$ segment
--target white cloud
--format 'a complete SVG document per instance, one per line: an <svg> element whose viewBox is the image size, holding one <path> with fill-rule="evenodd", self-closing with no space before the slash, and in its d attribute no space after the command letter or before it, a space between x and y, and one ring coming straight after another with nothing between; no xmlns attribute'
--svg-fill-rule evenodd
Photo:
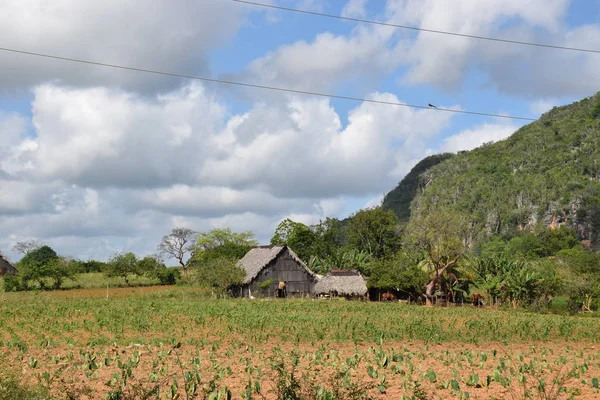
<svg viewBox="0 0 600 400"><path fill-rule="evenodd" d="M352 81L355 93L366 93L384 77L403 71L398 81L403 85L430 85L453 93L463 85L470 74L475 70L479 73L482 86L496 89L501 93L529 99L543 97L586 96L592 94L588 82L600 79L600 59L596 55L487 41L363 24L356 24L348 34L319 33L310 41L303 40L283 45L256 59L235 78L303 90L335 90L344 82ZM399 0L387 2L382 17L376 18L385 22L472 35L496 37L514 40L556 44L562 46L597 48L600 44L600 27L592 24L571 28L565 23L570 0L508 0L501 2L493 0L419 1ZM367 0L350 0L341 11L348 16L365 16ZM247 95L254 99L255 91Z"/></svg>
<svg viewBox="0 0 600 400"><path fill-rule="evenodd" d="M538 99L531 103L530 108L532 113L539 116L551 110L552 108L561 104L558 99Z"/></svg>
<svg viewBox="0 0 600 400"><path fill-rule="evenodd" d="M191 74L207 70L208 52L222 44L233 36L243 21L243 13L250 9L218 0L167 2L159 0L144 1L143 6L135 0L109 0L100 2L71 0L58 0L50 2L39 0L0 0L0 34L4 47L110 63ZM176 84L178 80L171 78L160 78L155 75L130 72L15 54L3 53L0 65L0 85L4 90L22 86L26 87L44 81L59 79L66 83L79 85L100 84L141 88L153 88Z"/></svg>
<svg viewBox="0 0 600 400"><path fill-rule="evenodd" d="M311 197L362 194L373 191L378 192L395 183L399 176L392 175L397 163L395 156L404 144L416 140L425 140L439 133L449 123L450 115L426 110L416 111L408 108L382 106L370 103L365 103L350 111L346 128L342 129L339 116L327 100L295 99L283 106L259 107L250 111L231 134L242 140L233 141L227 156L204 165L202 172L203 179L224 185L241 186L253 181L278 196L286 197L305 196ZM390 94L373 94L374 99L398 102L398 98Z"/></svg>
<svg viewBox="0 0 600 400"><path fill-rule="evenodd" d="M450 2L441 2L433 0L425 0L420 2L404 1L388 3L393 13L393 21L400 23L416 24L420 27L444 31L483 36L498 36L498 32L507 32L501 27L506 20L513 18L519 22L523 21L530 25L553 31L559 25L568 5L568 0L532 0L528 1L512 0L501 2L486 0L474 2L467 0L458 0ZM426 32L421 32L410 50L411 68L405 80L411 83L427 83L449 88L461 82L471 63L478 54L478 50L484 47L493 51L506 47L501 44L485 42L467 38L445 36ZM513 46L517 52L523 50Z"/></svg>
<svg viewBox="0 0 600 400"><path fill-rule="evenodd" d="M370 208L377 207L381 205L384 197L384 195L381 195L371 199L367 202L363 208Z"/></svg>
<svg viewBox="0 0 600 400"><path fill-rule="evenodd" d="M103 88L79 89L68 89L51 85L38 86L34 91L33 122L37 135L35 148L30 152L30 159L35 167L34 173L46 179L60 179L85 186L162 186L174 183L188 183L196 180L200 163L210 154L218 153L219 148L211 144L212 137L221 130L225 109L206 94L201 86L193 84L184 89L150 100L122 91Z"/></svg>
<svg viewBox="0 0 600 400"><path fill-rule="evenodd" d="M362 18L366 16L367 12L366 7L368 0L349 0L343 8L341 15L345 17L354 18Z"/></svg>
<svg viewBox="0 0 600 400"><path fill-rule="evenodd" d="M409 70L402 81L411 84L429 84L454 92L474 70L480 71L487 80L486 85L496 88L503 93L526 98L537 97L583 96L591 94L588 82L600 79L600 60L596 55L567 51L546 49L421 32L410 44L407 63ZM570 1L566 0L510 0L499 2L492 0L471 1L459 0L448 2L432 0L388 2L392 22L415 25L424 28L474 35L504 38L511 40L548 43L569 47L596 48L600 45L600 28L595 25L567 28L565 21Z"/></svg>
<svg viewBox="0 0 600 400"><path fill-rule="evenodd" d="M379 26L374 27L359 25L348 35L338 35L327 32L319 33L312 42L300 41L282 46L260 58L254 59L238 79L302 90L322 90L334 88L345 80L352 79L365 90L368 86L372 88L377 81L397 68L404 53L396 49L394 40L396 29Z"/></svg>
<svg viewBox="0 0 600 400"><path fill-rule="evenodd" d="M8 190L6 196L0 196L0 211L6 217L0 221L0 231L7 232L1 243L11 243L20 238L36 237L59 246L58 250L76 256L89 257L127 248L145 255L153 251L161 236L179 224L202 230L230 225L232 229L254 230L262 242L268 240L279 220L291 216L309 224L346 211L347 202L354 196L371 196L395 185L400 177L396 172L406 161L398 154L413 154L418 144L438 135L449 124L452 114L364 103L349 111L347 127L342 126L341 117L327 100L290 97L278 104L258 104L242 114L233 114L198 83L151 97L141 97L128 91L106 88L76 88L45 84L33 89L31 136L15 134L9 151L17 156L12 175L1 182ZM395 95L374 92L371 99L400 102ZM22 121L23 116L11 116L16 121Z"/></svg>
<svg viewBox="0 0 600 400"><path fill-rule="evenodd" d="M519 127L516 125L503 123L486 123L473 128L464 130L455 135L445 138L440 148L440 151L445 152L456 152L464 150L470 150L478 147L485 143L494 142L505 139L513 134Z"/></svg>
<svg viewBox="0 0 600 400"><path fill-rule="evenodd" d="M261 215L270 215L287 210L294 207L294 202L276 197L269 193L252 189L246 190L237 190L225 187L215 187L211 186L199 187L178 184L164 189L147 190L133 194L131 201L138 207L148 207L170 213L184 214L198 216L214 217L225 214L241 214L249 212Z"/></svg>

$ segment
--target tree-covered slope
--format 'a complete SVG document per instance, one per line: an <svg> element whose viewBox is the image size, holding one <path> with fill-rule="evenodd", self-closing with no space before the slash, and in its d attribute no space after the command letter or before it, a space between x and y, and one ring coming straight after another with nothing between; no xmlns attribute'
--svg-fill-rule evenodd
<svg viewBox="0 0 600 400"><path fill-rule="evenodd" d="M404 178L397 186L385 196L381 207L386 210L393 210L401 221L409 219L411 214L410 207L412 201L417 193L420 183L420 176L426 171L432 167L452 157L455 154L449 153L434 155L427 157L419 162Z"/></svg>
<svg viewBox="0 0 600 400"><path fill-rule="evenodd" d="M420 173L415 171L416 178L411 176L403 195L394 197L408 200L414 192L414 182L418 181L419 189L411 205L412 214L433 208L451 208L471 216L481 235L511 234L540 225L551 227L565 225L575 228L581 240L590 240L597 248L600 241L600 93L571 105L552 109L535 122L523 127L506 140L461 153ZM401 209L398 215L405 215L406 211Z"/></svg>

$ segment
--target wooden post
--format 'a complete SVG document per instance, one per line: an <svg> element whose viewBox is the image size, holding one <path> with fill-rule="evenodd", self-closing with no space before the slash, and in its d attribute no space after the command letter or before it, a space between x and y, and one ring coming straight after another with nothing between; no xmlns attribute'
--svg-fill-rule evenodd
<svg viewBox="0 0 600 400"><path fill-rule="evenodd" d="M109 287L107 283L106 292L106 298L108 301L109 295Z"/></svg>

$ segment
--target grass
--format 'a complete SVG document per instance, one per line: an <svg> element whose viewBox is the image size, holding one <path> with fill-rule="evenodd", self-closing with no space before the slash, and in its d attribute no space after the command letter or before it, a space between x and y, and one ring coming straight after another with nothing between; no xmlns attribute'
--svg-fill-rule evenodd
<svg viewBox="0 0 600 400"><path fill-rule="evenodd" d="M113 398L171 398L177 393L184 398L228 398L279 398L277 393L287 393L286 398L431 398L464 398L475 395L485 398L557 398L561 396L600 396L597 386L600 373L598 319L464 307L448 308L429 308L396 304L301 300L212 300L201 291L190 288L139 288L111 289L108 301L100 289L28 293L5 293L0 312L0 363L22 372L21 384L39 387L60 398L60 393L82 393L89 390Z"/></svg>

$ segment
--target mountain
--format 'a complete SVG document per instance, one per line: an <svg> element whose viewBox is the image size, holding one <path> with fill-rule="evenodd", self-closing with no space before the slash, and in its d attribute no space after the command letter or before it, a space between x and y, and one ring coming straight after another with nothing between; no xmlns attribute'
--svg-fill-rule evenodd
<svg viewBox="0 0 600 400"><path fill-rule="evenodd" d="M471 216L481 235L505 234L510 235L542 225L551 228L565 225L575 229L579 238L590 243L596 248L600 248L600 93L567 106L557 107L546 113L537 121L523 127L507 139L450 157L442 154L436 158L429 157L419 163L396 188L385 197L384 207L395 211L400 219L406 219L409 215L435 208L453 209ZM410 212L406 207L410 200Z"/></svg>
<svg viewBox="0 0 600 400"><path fill-rule="evenodd" d="M420 178L422 174L432 167L454 156L454 153L444 153L442 154L434 155L427 157L419 162L404 178L398 185L384 197L382 204L382 208L386 210L393 210L401 221L409 220L411 214L410 207L411 203L418 191L420 184Z"/></svg>

